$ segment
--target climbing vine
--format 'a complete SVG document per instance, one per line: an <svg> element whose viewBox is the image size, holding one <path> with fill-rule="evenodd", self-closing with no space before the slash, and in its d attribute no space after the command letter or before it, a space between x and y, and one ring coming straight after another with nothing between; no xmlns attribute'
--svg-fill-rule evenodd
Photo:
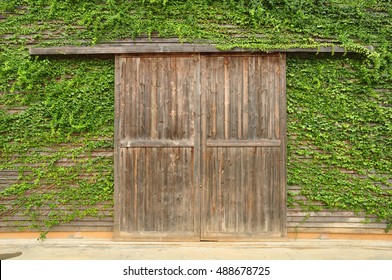
<svg viewBox="0 0 392 280"><path fill-rule="evenodd" d="M111 212L113 188L113 160L110 152L113 146L114 72L113 60L43 60L32 58L24 51L9 49L2 53L0 60L4 66L0 74L2 84L0 130L0 147L1 153L0 170L17 170L17 181L1 191L0 195L2 203L0 214L4 221L8 220L11 227L44 229L79 218L104 215L107 211ZM31 221L28 225L14 220L15 215L27 216ZM11 113L13 108L21 108L15 113Z"/></svg>
<svg viewBox="0 0 392 280"><path fill-rule="evenodd" d="M392 54L391 50L392 8L389 0L145 0L10 0L0 2L0 172L15 172L14 181L0 186L0 218L14 228L43 230L86 216L112 216L113 172L113 158L109 156L113 149L114 59L48 59L28 56L28 47L35 46L89 45L127 38L146 37L176 37L182 42L213 43L223 50L239 47L265 51L273 49L305 48L338 45L355 52L358 56L335 56L312 58L289 57L287 71L288 147L288 184L300 186L305 202L296 199L297 194L289 192L289 204L314 209L313 202L321 202L325 207L347 209L372 215L387 221L387 230L392 226L391 184L392 88ZM12 217L26 215L32 220L29 224L17 223ZM369 51L368 45L374 46L375 51Z"/></svg>
<svg viewBox="0 0 392 280"><path fill-rule="evenodd" d="M289 59L287 84L288 100L288 128L289 134L288 157L289 185L297 185L302 186L301 194L308 198L308 202L317 201L322 202L326 207L333 208L347 209L359 212L363 211L389 221L388 229L391 225L392 203L391 177L392 167L392 144L391 140L392 130L392 118L390 86L384 85L382 89L378 89L368 83L368 78L361 73L362 62L351 59L316 59ZM312 203L301 204L309 209L313 207Z"/></svg>

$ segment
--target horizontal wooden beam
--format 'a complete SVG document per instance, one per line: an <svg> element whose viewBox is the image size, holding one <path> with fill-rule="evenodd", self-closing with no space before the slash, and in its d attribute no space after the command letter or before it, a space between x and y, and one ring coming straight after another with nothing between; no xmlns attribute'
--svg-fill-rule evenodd
<svg viewBox="0 0 392 280"><path fill-rule="evenodd" d="M281 141L279 140L262 139L258 140L233 140L227 139L229 140L207 140L207 147L278 147L281 145Z"/></svg>
<svg viewBox="0 0 392 280"><path fill-rule="evenodd" d="M248 49L236 48L225 51L219 50L215 45L209 44L172 43L165 42L161 43L146 43L142 42L140 43L136 42L134 43L106 44L91 46L79 46L81 47L72 46L33 48L29 48L30 55L83 55L132 54L155 53L218 53L223 52L234 53L257 52L261 52L254 49ZM329 47L309 48L277 49L269 50L268 53L275 53L279 52L288 53L344 53L349 52L345 48L337 46L327 46ZM373 46L368 46L367 49L371 51L373 50Z"/></svg>
<svg viewBox="0 0 392 280"><path fill-rule="evenodd" d="M181 147L185 148L194 147L193 141L187 140L121 140L120 143L121 148L129 148L144 147L148 148L155 147ZM207 140L207 147L280 147L282 141L278 140L263 139L257 140L232 140Z"/></svg>
<svg viewBox="0 0 392 280"><path fill-rule="evenodd" d="M194 147L194 145L192 141L188 140L121 140L120 143L120 147L123 148L151 148L174 147L187 148Z"/></svg>

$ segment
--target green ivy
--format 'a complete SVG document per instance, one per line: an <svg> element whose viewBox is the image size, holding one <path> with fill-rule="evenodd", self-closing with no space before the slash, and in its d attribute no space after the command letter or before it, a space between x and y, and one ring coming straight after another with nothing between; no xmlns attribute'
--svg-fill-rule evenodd
<svg viewBox="0 0 392 280"><path fill-rule="evenodd" d="M352 210L358 212L363 211L370 215L376 215L381 219L388 221L388 230L391 226L392 218L392 184L390 180L392 171L392 117L390 87L383 85L382 91L374 88L375 84L369 84L361 69L363 66L361 61L350 59L296 59L288 60L287 86L288 128L288 159L289 185L298 185L302 187L301 194L308 198L308 207L314 201L322 202L326 207ZM355 172L347 174L343 171Z"/></svg>
<svg viewBox="0 0 392 280"><path fill-rule="evenodd" d="M177 37L183 42L204 42L213 43L223 50L239 47L265 51L273 49L303 48L340 45L359 56L303 58L289 56L287 68L288 154L288 184L300 186L306 202L298 201L294 192L288 192L289 206L301 205L305 209L314 210L314 202L321 202L326 208L339 208L374 215L387 222L387 230L392 226L391 200L392 72L392 6L389 0L134 0L7 0L0 3L0 170L16 170L19 175L16 183L0 190L0 216L5 220L19 213L29 215L32 222L29 227L44 231L56 225L89 215L97 216L111 214L113 187L113 159L95 152L113 150L114 59L84 59L80 58L52 59L30 57L27 50L31 46L90 45L119 39L143 36ZM373 45L376 51L368 51L366 45Z"/></svg>
<svg viewBox="0 0 392 280"><path fill-rule="evenodd" d="M30 57L26 51L11 48L4 51L0 57L0 61L4 66L0 72L1 89L0 106L0 147L1 153L0 170L17 170L19 174L18 182L0 191L1 200L5 206L0 209L0 216L4 218L19 213L30 216L31 228L44 229L88 215L99 215L112 205L113 185L113 158L102 156L93 156L95 150L113 149L114 95L114 63L113 59L87 60L80 59L66 60L43 60ZM8 113L8 109L24 107L19 113ZM12 205L6 202L12 200Z"/></svg>

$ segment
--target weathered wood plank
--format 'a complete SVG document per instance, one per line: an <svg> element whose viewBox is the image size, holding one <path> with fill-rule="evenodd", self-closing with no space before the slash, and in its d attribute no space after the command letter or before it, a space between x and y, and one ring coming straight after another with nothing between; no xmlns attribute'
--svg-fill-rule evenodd
<svg viewBox="0 0 392 280"><path fill-rule="evenodd" d="M150 152L148 148L144 148L145 156L144 154L145 160L145 165L142 167L148 172L149 176L145 176L140 197L140 199L144 202L142 206L142 212L141 216L143 217L140 223L144 225L144 227L148 229L151 228L151 220L149 216L150 209L154 207L155 204L153 202L154 184L152 184L152 180L153 176L156 176L155 172L157 172L152 168L156 165L152 162L155 157L156 152L156 148L152 148ZM148 195L143 199L143 192Z"/></svg>
<svg viewBox="0 0 392 280"><path fill-rule="evenodd" d="M244 60L247 58L240 58L242 59L237 59L237 66L236 73L234 73L236 82L234 86L236 86L235 89L236 100L235 100L234 106L236 109L237 116L236 119L236 128L237 134L236 132L235 138L239 139L243 139L243 134L242 130L243 124L243 90L244 92L243 85L243 77L244 76L240 75L243 70ZM235 105L236 103L237 105L236 107Z"/></svg>
<svg viewBox="0 0 392 280"><path fill-rule="evenodd" d="M185 124L188 120L188 116L184 118L184 105L186 104L187 100L187 95L184 95L184 85L186 85L186 80L188 77L188 75L184 75L181 73L187 73L188 68L187 70L186 63L188 62L183 59L179 59L177 63L177 92L176 90L177 95L176 110L175 115L177 126L178 126L177 131L178 138L184 138L185 132ZM189 138L189 135L186 137Z"/></svg>
<svg viewBox="0 0 392 280"><path fill-rule="evenodd" d="M228 64L229 80L228 83L229 102L228 106L229 110L229 116L228 122L229 120L228 129L229 129L228 134L228 139L237 139L237 134L238 124L237 126L238 118L237 109L238 107L236 89L238 85L238 79L237 81L238 73L237 71L238 67L238 59L242 59L240 58L230 57L226 57Z"/></svg>
<svg viewBox="0 0 392 280"><path fill-rule="evenodd" d="M118 55L119 54L164 53L222 53L222 51L216 48L216 46L210 44L170 43L158 43L160 42L148 43L128 42L123 44L119 43L115 44L101 44L93 46L86 46L78 47L72 46L54 47L38 48L34 47L29 49L30 55L83 55L114 54ZM309 48L275 49L269 51L269 53L344 53L351 52L340 46L327 46L329 47ZM228 51L224 51L224 53L249 53L254 54L258 50L250 49L235 48ZM365 46L368 50L373 51L373 46Z"/></svg>
<svg viewBox="0 0 392 280"><path fill-rule="evenodd" d="M301 228L312 228L313 230L318 229L328 229L349 228L361 228L365 229L366 227L364 224L360 223L339 223L327 222L323 223L319 222L311 222L301 223L289 222L287 227L295 227L297 226ZM385 224L373 224L371 229L385 229Z"/></svg>
<svg viewBox="0 0 392 280"><path fill-rule="evenodd" d="M258 140L229 140L231 141L223 140L208 140L207 143L207 147L279 147L281 146L281 142L282 141L278 140L260 139Z"/></svg>
<svg viewBox="0 0 392 280"><path fill-rule="evenodd" d="M282 203L281 194L280 187L281 189L280 174L281 170L280 161L280 148L271 148L272 158L271 164L272 168L271 172L273 177L272 190L273 201L271 207L276 209L272 212L273 229L272 231L277 233L281 232L281 221Z"/></svg>
<svg viewBox="0 0 392 280"><path fill-rule="evenodd" d="M234 167L236 172L235 177L235 184L236 190L235 188L236 196L236 231L241 233L245 232L246 222L246 218L245 214L246 207L245 203L248 198L244 196L247 188L243 189L244 184L244 180L243 175L244 171L243 159L244 161L243 149L235 149L236 155L236 161L237 165ZM242 94L241 97L242 100Z"/></svg>
<svg viewBox="0 0 392 280"><path fill-rule="evenodd" d="M164 185L168 183L165 182L165 173L166 157L164 154L164 149L157 149L157 163L156 161L157 166L155 168L158 172L157 179L158 177L158 183L155 188L154 194L157 198L156 203L152 211L149 215L149 219L154 221L154 228L148 228L145 230L150 232L157 231L163 232L163 205L164 199L163 197L165 189L164 190Z"/></svg>
<svg viewBox="0 0 392 280"><path fill-rule="evenodd" d="M270 190L271 185L270 178L270 173L268 172L269 166L269 149L256 149L256 164L255 168L256 172L256 178L253 179L256 181L256 191L258 198L257 204L258 214L258 220L256 220L256 228L258 231L267 232L270 230L270 218L269 212L271 203Z"/></svg>
<svg viewBox="0 0 392 280"><path fill-rule="evenodd" d="M355 212L350 211L346 211L339 209L327 209L321 210L318 212L307 212L300 208L296 209L288 209L287 214L288 217L338 217L337 220L341 217L355 217L362 216L366 215L364 213L360 213L356 214ZM372 216L368 218L375 219L376 219L376 216Z"/></svg>
<svg viewBox="0 0 392 280"><path fill-rule="evenodd" d="M206 105L210 108L211 115L211 119L209 123L211 127L210 131L207 135L207 138L215 139L217 137L217 133L218 111L218 92L219 84L218 75L217 71L212 71L213 67L209 67L207 70L210 74L210 75L206 75L208 80L210 82L206 83L209 88L210 94L207 99L208 99L210 104ZM207 77L211 76L211 80Z"/></svg>
<svg viewBox="0 0 392 280"><path fill-rule="evenodd" d="M257 61L257 73L261 73L261 78L258 80L256 80L257 84L256 92L260 92L257 99L257 105L260 110L258 114L257 123L256 125L257 129L257 138L269 138L268 134L269 128L269 109L268 111L270 101L269 97L270 93L269 94L268 79L269 75L268 70L268 57L260 57Z"/></svg>
<svg viewBox="0 0 392 280"><path fill-rule="evenodd" d="M144 197L144 194L149 192L148 191L145 184L146 178L151 176L151 170L145 168L146 162L148 155L149 151L145 148L138 148L134 149L139 151L139 156L134 160L139 160L135 164L137 167L137 171L135 183L136 183L134 196L135 198L135 203L137 209L133 211L137 213L135 219L136 226L137 230L143 226L141 225L145 225L145 215L144 210L149 196ZM140 176L145 172L145 176Z"/></svg>
<svg viewBox="0 0 392 280"><path fill-rule="evenodd" d="M204 161L206 166L213 167L203 170L205 174L203 185L203 193L202 208L205 214L202 220L202 227L201 232L207 232L215 230L214 227L215 224L211 224L207 222L211 216L215 214L216 209L216 205L215 201L216 199L216 195L214 195L214 190L211 186L211 184L214 184L214 178L213 174L215 173L215 169L212 168L215 167L215 156L211 153L209 153L205 156Z"/></svg>
<svg viewBox="0 0 392 280"><path fill-rule="evenodd" d="M274 81L274 85L273 86L275 90L273 102L273 109L272 111L274 127L273 128L273 133L272 138L275 139L280 139L280 100L281 90L280 86L281 82L281 73L280 75L281 69L281 65L280 60L282 59L279 56L271 58L272 62L273 60Z"/></svg>
<svg viewBox="0 0 392 280"><path fill-rule="evenodd" d="M140 116L139 121L140 130L139 133L139 138L146 139L151 139L151 122L152 108L151 104L152 92L152 68L151 64L152 64L151 58L146 58L141 65L139 74L140 76L140 91L141 99L138 106L140 106L139 111Z"/></svg>
<svg viewBox="0 0 392 280"><path fill-rule="evenodd" d="M177 100L177 62L175 57L169 57L168 60L168 80L167 112L168 116L167 117L168 120L167 125L168 135L167 135L169 139L178 139L177 131L178 127L176 116L176 111L177 113L176 107L179 100Z"/></svg>
<svg viewBox="0 0 392 280"><path fill-rule="evenodd" d="M233 181L234 176L233 171L234 171L233 164L234 159L232 157L232 149L228 148L218 148L224 150L224 173L226 173L226 176L224 176L224 186L223 184L224 196L223 202L224 208L224 227L226 232L235 232L235 229L233 228L235 225L233 221L235 213L233 210L233 206L232 201L236 194L234 189L233 191L234 182Z"/></svg>
<svg viewBox="0 0 392 280"><path fill-rule="evenodd" d="M121 175L121 163L122 161L120 155L120 143L119 143L121 136L121 130L120 126L123 119L121 112L122 107L120 102L123 102L122 93L122 84L125 84L122 80L122 57L117 55L115 58L115 90L114 113L115 117L114 124L114 185L114 205L117 205L114 208L114 235L118 234L120 230L120 226L121 208L122 202L121 195L123 190L122 186Z"/></svg>
<svg viewBox="0 0 392 280"><path fill-rule="evenodd" d="M230 76L229 67L230 61L228 57L224 57L224 108L224 139L229 139L230 137L230 108Z"/></svg>
<svg viewBox="0 0 392 280"><path fill-rule="evenodd" d="M157 59L151 59L151 97L150 95L151 103L151 117L150 136L151 140L156 140L158 137L158 127L157 129L158 118L157 113L158 115L158 105L157 96L158 86L157 82L158 76L158 63Z"/></svg>
<svg viewBox="0 0 392 280"><path fill-rule="evenodd" d="M139 194L138 185L138 178L139 178L138 174L142 175L142 172L139 172L139 152L142 148L136 148L132 149L131 148L132 154L128 155L132 164L128 172L130 172L130 187L129 185L130 193L129 197L130 201L129 208L126 210L130 212L130 220L128 228L132 231L136 231L140 230L138 221L139 213L139 208L140 206L138 202L138 192ZM144 175L147 176L147 174Z"/></svg>
<svg viewBox="0 0 392 280"><path fill-rule="evenodd" d="M268 101L267 105L265 109L266 117L266 125L268 133L267 136L268 139L273 139L274 130L275 126L274 126L273 107L275 95L274 80L275 80L274 57L267 57L265 66L267 79L266 80L267 85L266 86L267 93L266 96Z"/></svg>
<svg viewBox="0 0 392 280"><path fill-rule="evenodd" d="M130 99L127 101L130 102L127 112L130 116L129 120L129 130L126 136L129 140L131 138L138 139L139 120L141 116L138 115L139 104L138 100L139 96L139 80L140 62L141 58L128 58L127 67L130 69L126 72L131 75L128 80L130 84Z"/></svg>
<svg viewBox="0 0 392 280"><path fill-rule="evenodd" d="M190 159L189 165L193 165L193 170L191 182L193 182L193 209L188 210L193 212L193 220L189 220L189 226L193 226L197 238L200 238L201 230L201 210L202 198L201 200L202 192L202 188L205 182L203 176L204 172L203 171L204 166L201 162L205 160L204 156L205 138L203 135L202 127L204 127L205 118L203 117L205 114L203 104L202 91L200 83L201 83L201 64L202 62L200 54L192 56L189 62L190 73L195 78L187 86L187 92L189 92L189 115L188 113L190 134L194 142L194 148L189 157ZM183 202L189 204L188 200Z"/></svg>
<svg viewBox="0 0 392 280"><path fill-rule="evenodd" d="M251 56L249 64L249 82L248 86L249 90L248 92L249 100L249 105L248 109L249 111L248 115L249 121L248 135L248 139L253 140L257 139L257 132L260 128L256 131L257 124L257 120L259 113L257 112L257 108L260 108L260 103L257 97L259 96L257 93L259 89L257 87L258 79L257 79L260 75L257 68L257 60Z"/></svg>
<svg viewBox="0 0 392 280"><path fill-rule="evenodd" d="M175 235L182 231L186 235L196 235L199 227L195 227L195 198L194 171L195 166L193 134L194 124L193 118L195 97L197 88L196 64L193 57L173 56L168 59L158 56L146 57L138 57L126 56L120 66L124 78L121 82L121 91L125 92L120 97L120 103L124 103L124 125L119 127L119 139L118 148L123 157L120 174L122 187L120 203L119 220L120 226L117 236L124 236L124 232L138 237L143 232L147 235L154 236L159 232L161 236L168 235Z"/></svg>
<svg viewBox="0 0 392 280"><path fill-rule="evenodd" d="M120 139L126 138L125 137L126 133L126 129L125 128L127 127L126 122L129 124L127 113L125 108L129 108L128 107L130 103L129 94L129 83L127 83L129 77L127 76L129 71L127 71L127 63L126 58L121 57L121 62L121 86L120 95L121 93L120 100L120 112L121 118L119 135Z"/></svg>
<svg viewBox="0 0 392 280"><path fill-rule="evenodd" d="M136 242L141 241L152 240L155 242L175 242L179 240L186 241L200 241L199 237L196 237L193 232L146 232L140 231L142 232L120 232L116 239L116 240L121 241L127 241L131 240Z"/></svg>
<svg viewBox="0 0 392 280"><path fill-rule="evenodd" d="M166 95L167 95L168 85L167 83L168 79L167 74L169 70L167 67L167 59L163 58L158 58L159 64L159 78L158 76L159 83L158 88L159 86L159 101L160 107L158 111L159 113L159 129L158 127L159 133L159 139L166 139L167 137L166 130L167 132L167 120L168 110L167 105L168 101Z"/></svg>
<svg viewBox="0 0 392 280"><path fill-rule="evenodd" d="M306 224L311 223L318 223L325 224L329 223L342 224L346 224L359 223L364 227L366 227L366 225L373 224L377 224L379 225L384 223L377 223L379 222L374 223L370 222L366 217L358 217L352 216L348 217L342 216L317 216L303 217L299 216L297 217L288 217L287 221L291 224L295 224L296 222L300 223L305 221Z"/></svg>
<svg viewBox="0 0 392 280"><path fill-rule="evenodd" d="M219 181L219 194L218 198L219 210L218 215L219 231L217 232L223 232L226 230L225 223L225 207L224 203L225 191L224 185L225 187L225 178L224 174L225 170L225 154L224 154L222 149L217 148L216 151L217 155L219 155L219 167L218 171ZM208 222L213 223L215 219L214 220L212 216L208 221Z"/></svg>
<svg viewBox="0 0 392 280"><path fill-rule="evenodd" d="M216 73L216 81L215 83L217 86L217 123L216 122L217 130L216 139L225 139L225 128L224 124L225 120L225 73L223 69L224 61L224 57L211 57L209 58L213 63L213 72Z"/></svg>
<svg viewBox="0 0 392 280"><path fill-rule="evenodd" d="M255 196L253 190L253 175L254 171L253 169L254 165L250 163L253 158L252 153L254 153L254 148L247 150L242 149L242 155L243 167L241 184L248 187L243 191L241 193L243 198L241 198L244 202L244 216L243 218L245 222L244 228L244 232L252 231L252 226L253 218L255 214L253 210L255 200Z"/></svg>
<svg viewBox="0 0 392 280"><path fill-rule="evenodd" d="M286 124L287 120L286 113L286 54L279 54L279 85L279 134L278 136L281 141L280 160L280 186L281 208L281 214L280 218L282 222L281 225L281 231L284 237L287 236L287 139Z"/></svg>
<svg viewBox="0 0 392 280"><path fill-rule="evenodd" d="M287 231L289 232L287 233L310 233L331 234L382 234L386 234L385 231L385 227L384 229L380 228L376 229L370 228L352 228L348 227L344 228L312 228L296 227L294 228L288 227Z"/></svg>
<svg viewBox="0 0 392 280"><path fill-rule="evenodd" d="M248 108L249 100L249 69L249 62L250 58L244 56L243 63L242 79L243 85L243 92L242 97L243 95L242 101L243 105L242 106L242 135L239 135L239 139L248 139L248 135L249 131L248 132L249 111L249 106Z"/></svg>
<svg viewBox="0 0 392 280"><path fill-rule="evenodd" d="M167 140L161 139L163 140L124 140L120 141L120 147L123 148L128 148L135 147L133 148L140 147L194 147L194 145L193 141L189 140Z"/></svg>
<svg viewBox="0 0 392 280"><path fill-rule="evenodd" d="M131 158L128 154L128 151L124 149L120 149L122 160L121 166L121 170L122 174L121 173L122 181L121 180L122 187L122 191L121 195L122 199L121 210L121 224L120 231L130 231L130 226L128 222L131 218L131 209L130 211L132 199L131 195L132 177L130 176L131 172L131 168L133 169Z"/></svg>

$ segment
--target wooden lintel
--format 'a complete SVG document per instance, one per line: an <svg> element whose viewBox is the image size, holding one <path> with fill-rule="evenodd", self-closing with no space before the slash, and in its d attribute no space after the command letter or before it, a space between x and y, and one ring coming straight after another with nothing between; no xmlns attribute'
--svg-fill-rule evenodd
<svg viewBox="0 0 392 280"><path fill-rule="evenodd" d="M213 53L226 52L230 53L257 52L261 52L254 49L248 49L236 48L225 51L219 50L215 45L207 44L174 43L135 43L109 44L104 44L92 46L82 46L78 47L74 46L50 47L36 48L29 48L30 55L83 55L132 54L155 53ZM350 53L345 48L337 46L327 46L329 47L309 48L277 49L269 50L268 53ZM368 50L373 51L373 46L366 46Z"/></svg>

